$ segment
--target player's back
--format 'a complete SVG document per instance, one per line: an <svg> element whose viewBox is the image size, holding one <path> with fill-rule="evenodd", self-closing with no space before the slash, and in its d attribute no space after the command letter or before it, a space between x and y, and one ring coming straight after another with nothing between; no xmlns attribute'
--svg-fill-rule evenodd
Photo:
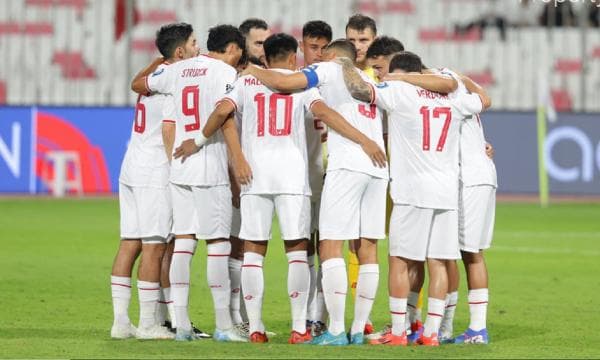
<svg viewBox="0 0 600 360"><path fill-rule="evenodd" d="M309 66L304 72L313 72L318 79L318 88L326 103L340 114L353 126L374 141L383 149L384 145L383 139L382 116L375 105L359 101L353 98L345 85L342 66L333 62L323 62ZM371 160L362 150L359 145L337 133L337 132L329 128L328 143L328 171L344 168L366 173L381 178L388 178L388 169L375 167ZM366 74L359 72L367 82L372 83Z"/></svg>
<svg viewBox="0 0 600 360"><path fill-rule="evenodd" d="M478 96L470 95L461 95L451 99L448 95L433 92L402 82L394 81L378 85L377 89L378 103L385 103L389 112L389 131L392 162L390 166L391 176L391 194L395 203L408 204L420 207L442 209L456 209L458 198L458 180L459 126L465 116L477 109L481 110L481 102Z"/></svg>
<svg viewBox="0 0 600 360"><path fill-rule="evenodd" d="M176 135L175 144L179 144L185 140L195 138L205 125L217 102L229 88L236 78L236 73L235 69L222 61L203 55L197 57L181 61L173 65L173 69L168 73L171 91L176 124ZM171 181L178 184L211 186L229 184L226 145L221 131L218 131L197 153L189 157L185 162L173 161L171 172Z"/></svg>
<svg viewBox="0 0 600 360"><path fill-rule="evenodd" d="M140 95L136 103L131 135L121 168L119 182L131 186L163 187L167 185L169 174L168 162L162 138L163 107L167 96L162 94L155 94L151 96ZM159 70L167 66L167 63L159 66Z"/></svg>
<svg viewBox="0 0 600 360"><path fill-rule="evenodd" d="M242 149L252 169L253 177L251 185L242 188L242 192L246 194L294 194L311 195L308 177L308 165L305 120L305 115L314 101L322 100L315 89L291 94L275 93L252 76L245 76L238 79L233 90L225 96L234 103L238 111L242 113L241 129ZM290 70L274 69L281 72L291 73Z"/></svg>
<svg viewBox="0 0 600 360"><path fill-rule="evenodd" d="M471 116L467 116L461 124L460 133L460 165L461 180L465 186L485 184L490 185L497 186L497 179L495 165L485 152L486 142L482 123L479 114ZM451 94L451 97L457 94L466 94L468 91L458 75L450 69L444 68L439 71L449 74L457 79L458 83L458 87L454 94Z"/></svg>

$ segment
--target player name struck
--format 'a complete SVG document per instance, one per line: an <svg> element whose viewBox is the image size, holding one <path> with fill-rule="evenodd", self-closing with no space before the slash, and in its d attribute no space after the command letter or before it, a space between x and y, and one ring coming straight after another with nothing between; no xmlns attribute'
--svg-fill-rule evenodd
<svg viewBox="0 0 600 360"><path fill-rule="evenodd" d="M205 76L207 71L207 68L192 68L190 69L184 69L181 77L185 78L188 77L194 77Z"/></svg>
<svg viewBox="0 0 600 360"><path fill-rule="evenodd" d="M430 99L448 99L448 95L423 89L417 89L417 93L419 97Z"/></svg>

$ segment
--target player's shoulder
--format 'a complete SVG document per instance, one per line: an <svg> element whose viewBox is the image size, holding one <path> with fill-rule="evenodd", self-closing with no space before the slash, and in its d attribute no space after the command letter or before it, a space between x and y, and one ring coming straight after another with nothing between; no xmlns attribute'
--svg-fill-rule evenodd
<svg viewBox="0 0 600 360"><path fill-rule="evenodd" d="M341 65L331 61L326 61L322 62L317 62L307 66L302 69L302 71L315 71L320 70L318 71L332 69L340 67L341 69Z"/></svg>

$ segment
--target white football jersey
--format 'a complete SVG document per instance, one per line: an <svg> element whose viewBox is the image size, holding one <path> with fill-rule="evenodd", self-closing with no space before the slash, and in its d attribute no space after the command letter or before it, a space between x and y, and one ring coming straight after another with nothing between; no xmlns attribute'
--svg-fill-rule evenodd
<svg viewBox="0 0 600 360"><path fill-rule="evenodd" d="M308 161L309 181L313 199L319 199L321 195L323 187L324 177L323 148L321 139L323 134L327 132L327 128L325 124L322 120L315 118L311 112L308 112L305 117L305 121L307 142Z"/></svg>
<svg viewBox="0 0 600 360"><path fill-rule="evenodd" d="M383 140L382 115L375 105L361 102L352 98L345 84L341 65L331 62L323 62L309 66L303 70L309 81L309 87L316 86L328 105L339 113L353 126L379 145L381 149L385 149ZM365 173L380 178L388 179L388 169L375 166L370 158L365 154L360 145L342 136L332 129L329 129L328 140L328 160L327 171L339 169L345 169ZM371 79L363 72L357 69L365 80L372 84Z"/></svg>
<svg viewBox="0 0 600 360"><path fill-rule="evenodd" d="M140 95L136 104L134 118L130 140L121 167L119 182L129 186L152 187L164 187L168 184L169 172L169 166L162 137L163 106L167 97L161 93L150 96ZM158 67L159 71L169 65L162 64Z"/></svg>
<svg viewBox="0 0 600 360"><path fill-rule="evenodd" d="M177 62L165 69L159 69L147 78L147 86L148 90L165 94L170 94L174 108L176 124L175 148L185 140L195 138L205 125L216 104L231 87L236 78L236 70L224 62L201 54L197 57ZM183 163L179 160L172 160L170 181L176 184L200 186L229 185L227 150L222 133L220 129L199 151L188 158Z"/></svg>
<svg viewBox="0 0 600 360"><path fill-rule="evenodd" d="M315 102L323 100L316 89L289 94L275 93L252 76L244 76L237 80L233 88L222 100L232 102L238 112L242 113L241 130L241 142L243 152L252 170L253 178L251 183L242 187L241 194L288 194L311 195L308 174L308 163L305 121L305 114ZM290 70L274 69L281 72L292 73Z"/></svg>
<svg viewBox="0 0 600 360"><path fill-rule="evenodd" d="M486 185L491 185L497 188L497 175L494 163L485 152L486 141L482 125L479 114L472 116L467 116L461 124L460 131L460 176L461 180L465 186ZM461 93L466 94L468 91L458 75L450 69L444 68L440 72L452 75L457 80L459 85L455 93L459 94Z"/></svg>
<svg viewBox="0 0 600 360"><path fill-rule="evenodd" d="M401 81L390 81L375 86L376 104L388 112L390 144L391 196L395 204L406 204L424 208L443 209L457 209L459 169L458 161L459 143L459 123L466 116L482 112L482 103L478 95L462 94L451 100L448 95L428 91Z"/></svg>

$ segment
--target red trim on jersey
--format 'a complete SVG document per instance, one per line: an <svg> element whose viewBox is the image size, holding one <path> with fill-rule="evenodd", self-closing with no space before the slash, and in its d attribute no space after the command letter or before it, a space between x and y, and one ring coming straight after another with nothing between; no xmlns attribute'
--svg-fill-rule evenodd
<svg viewBox="0 0 600 360"><path fill-rule="evenodd" d="M131 288L131 286L129 285L117 283L112 283L111 281L111 285L120 286L128 288Z"/></svg>
<svg viewBox="0 0 600 360"><path fill-rule="evenodd" d="M443 314L440 314L428 312L427 314L428 316L443 317Z"/></svg>
<svg viewBox="0 0 600 360"><path fill-rule="evenodd" d="M293 260L289 262L288 263L288 264L299 263L307 263L305 264L309 263L307 261L299 260Z"/></svg>
<svg viewBox="0 0 600 360"><path fill-rule="evenodd" d="M390 311L391 314L396 315L406 315L406 312L398 312Z"/></svg>
<svg viewBox="0 0 600 360"><path fill-rule="evenodd" d="M173 254L185 254L194 255L194 252L186 251L174 251Z"/></svg>
<svg viewBox="0 0 600 360"><path fill-rule="evenodd" d="M249 267L262 268L262 266L258 265L249 264L247 265L242 265L242 269L244 267Z"/></svg>
<svg viewBox="0 0 600 360"><path fill-rule="evenodd" d="M371 83L367 83L370 87L372 91L372 94L370 104L375 104L376 100L376 94L374 86Z"/></svg>
<svg viewBox="0 0 600 360"><path fill-rule="evenodd" d="M231 255L229 254L207 254L207 256L212 257L227 257Z"/></svg>
<svg viewBox="0 0 600 360"><path fill-rule="evenodd" d="M312 110L312 106L316 103L318 102L322 102L322 100L321 99L315 99L317 100L313 100L309 106L309 110L313 111ZM319 119L314 119L317 120Z"/></svg>
<svg viewBox="0 0 600 360"><path fill-rule="evenodd" d="M217 105L223 101L227 101L231 103L234 107L234 111L237 112L237 105L234 100L228 97L225 97L223 98L217 102Z"/></svg>
<svg viewBox="0 0 600 360"><path fill-rule="evenodd" d="M218 59L216 58L215 57L208 54L200 54L200 56L208 57L209 58L214 59Z"/></svg>
<svg viewBox="0 0 600 360"><path fill-rule="evenodd" d="M487 301L481 301L479 302L469 302L469 305L475 305L486 304L489 302Z"/></svg>
<svg viewBox="0 0 600 360"><path fill-rule="evenodd" d="M163 122L167 123L171 123L175 124L177 122L174 120L164 119Z"/></svg>
<svg viewBox="0 0 600 360"><path fill-rule="evenodd" d="M150 94L151 92L149 88L148 81L148 76L145 76L144 78L144 82L147 93Z"/></svg>

